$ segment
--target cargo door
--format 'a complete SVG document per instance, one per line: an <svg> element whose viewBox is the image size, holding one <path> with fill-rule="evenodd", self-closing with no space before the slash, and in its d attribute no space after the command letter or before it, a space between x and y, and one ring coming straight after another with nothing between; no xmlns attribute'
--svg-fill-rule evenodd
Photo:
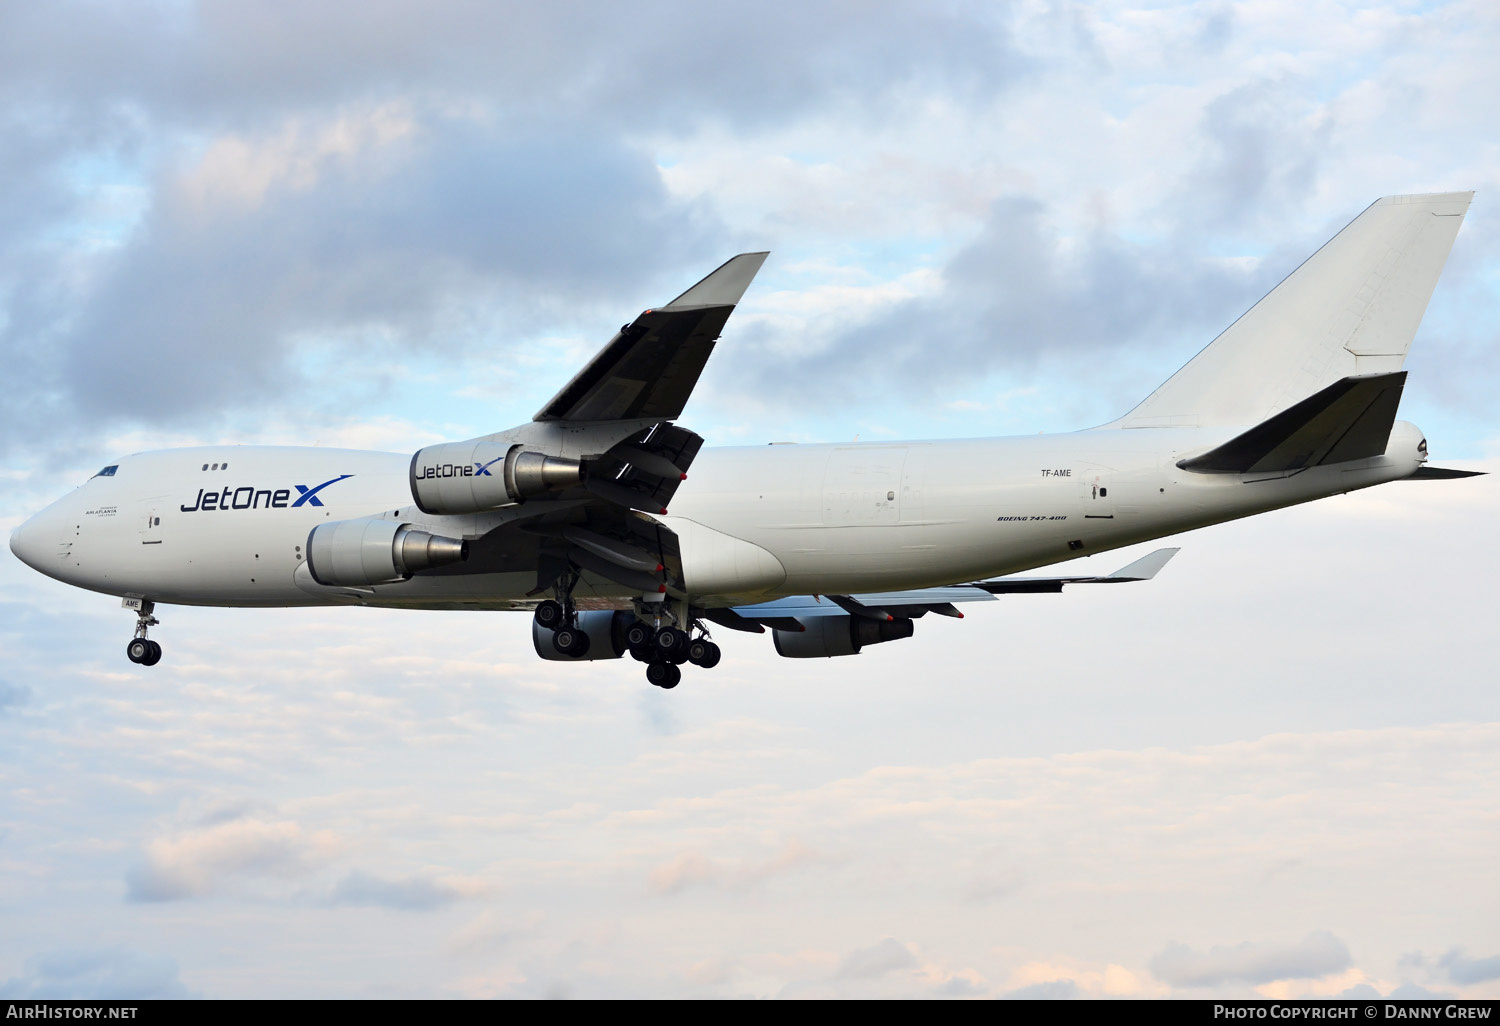
<svg viewBox="0 0 1500 1026"><path fill-rule="evenodd" d="M908 450L903 446L853 446L834 450L825 469L822 499L824 524L830 526L850 526L895 524L899 521L903 472Z"/></svg>

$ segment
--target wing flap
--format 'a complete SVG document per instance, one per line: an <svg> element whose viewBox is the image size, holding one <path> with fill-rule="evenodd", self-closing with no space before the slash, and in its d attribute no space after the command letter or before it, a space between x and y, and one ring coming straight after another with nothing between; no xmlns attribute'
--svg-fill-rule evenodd
<svg viewBox="0 0 1500 1026"><path fill-rule="evenodd" d="M904 591L842 596L798 595L711 613L730 613L737 623L748 625L759 624L785 630L780 624L834 616L854 616L879 621L914 619L929 613L960 618L964 616L953 604L977 601L993 601L998 594L1061 592L1065 584L1137 582L1152 579L1180 549L1172 547L1155 550L1108 575L1034 578L1009 577L966 584ZM735 626L706 613L711 619L726 626ZM746 625L735 629L752 629Z"/></svg>

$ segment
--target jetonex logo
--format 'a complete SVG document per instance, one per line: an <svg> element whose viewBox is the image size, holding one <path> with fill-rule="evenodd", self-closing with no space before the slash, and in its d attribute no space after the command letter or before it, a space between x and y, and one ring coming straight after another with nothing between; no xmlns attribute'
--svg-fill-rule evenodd
<svg viewBox="0 0 1500 1026"><path fill-rule="evenodd" d="M489 468L505 459L504 454L485 463L476 462L471 465L465 464L451 464L422 465L415 468L414 475L415 480L423 480L440 478L494 476Z"/></svg>
<svg viewBox="0 0 1500 1026"><path fill-rule="evenodd" d="M299 484L294 486L298 496L292 500L292 489L258 489L253 486L226 487L217 493L200 489L193 505L180 504L181 511L188 512L215 510L274 508L294 508L306 505L320 507L324 505L317 494L324 489L354 475L345 474L311 487Z"/></svg>

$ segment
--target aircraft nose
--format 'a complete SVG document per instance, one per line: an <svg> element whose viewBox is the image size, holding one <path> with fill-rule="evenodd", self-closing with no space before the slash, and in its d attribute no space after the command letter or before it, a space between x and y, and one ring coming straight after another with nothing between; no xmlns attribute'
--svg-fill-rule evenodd
<svg viewBox="0 0 1500 1026"><path fill-rule="evenodd" d="M56 538L48 539L45 525L39 523L43 518L39 515L31 518L24 522L13 531L10 538L10 549L16 557L34 569L45 572L44 561L49 539L55 552L56 546Z"/></svg>

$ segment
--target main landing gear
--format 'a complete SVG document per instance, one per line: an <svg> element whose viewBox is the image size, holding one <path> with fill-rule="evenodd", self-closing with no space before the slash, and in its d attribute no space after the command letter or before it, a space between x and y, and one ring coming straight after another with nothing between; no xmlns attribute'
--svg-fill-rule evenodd
<svg viewBox="0 0 1500 1026"><path fill-rule="evenodd" d="M627 628L625 639L632 656L636 659L647 664L647 679L650 684L666 689L674 688L681 680L680 664L689 663L708 669L718 664L722 654L720 648L708 638L707 630L695 618L687 630L671 625L661 626L639 621Z"/></svg>
<svg viewBox="0 0 1500 1026"><path fill-rule="evenodd" d="M576 614L569 596L564 593L564 601L547 600L539 604L534 613L535 622L543 628L552 632L552 644L559 654L578 659L588 653L590 642L587 633L578 627Z"/></svg>
<svg viewBox="0 0 1500 1026"><path fill-rule="evenodd" d="M535 609L534 618L538 626L552 632L552 645L559 654L573 658L581 658L587 654L591 642L587 633L579 628L571 593L578 578L576 571L571 571L561 576L556 585L557 599L542 601Z"/></svg>
<svg viewBox="0 0 1500 1026"><path fill-rule="evenodd" d="M137 610L137 624L134 637L127 645L127 656L131 662L147 666L154 666L162 658L162 648L157 642L149 640L147 636L149 627L158 625L159 621L154 616L154 603L149 600L142 600Z"/></svg>
<svg viewBox="0 0 1500 1026"><path fill-rule="evenodd" d="M634 658L647 664L647 680L655 686L671 690L681 681L681 664L688 663L708 669L718 665L722 655L720 648L710 640L707 629L700 620L688 614L687 604L654 595L654 601L638 600L635 607L637 619L625 629L624 643ZM559 576L555 585L555 598L540 602L533 611L536 627L551 633L552 645L559 654L572 658L585 658L590 648L589 634L579 626L577 611L572 600L572 590L579 578L575 569Z"/></svg>

